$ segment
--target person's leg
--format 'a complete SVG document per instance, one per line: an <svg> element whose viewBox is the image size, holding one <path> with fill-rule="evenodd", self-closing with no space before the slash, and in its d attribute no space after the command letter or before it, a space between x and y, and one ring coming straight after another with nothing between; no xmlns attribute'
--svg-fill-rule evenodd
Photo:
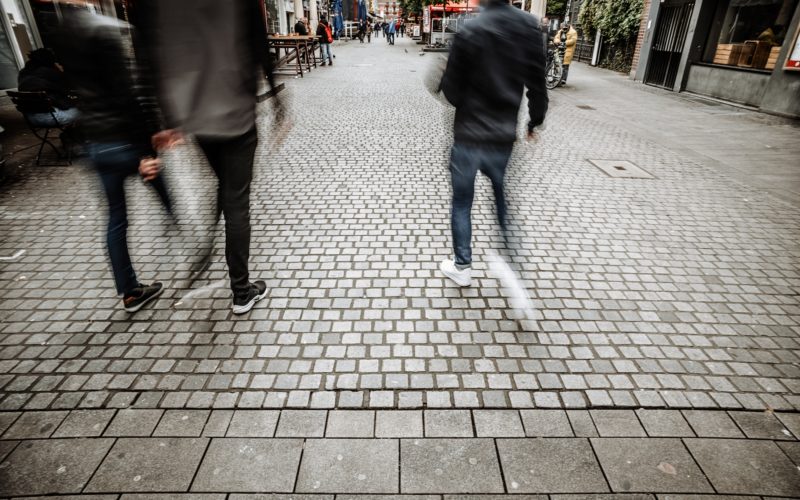
<svg viewBox="0 0 800 500"><path fill-rule="evenodd" d="M463 144L455 143L451 149L450 166L452 189L451 218L451 227L456 268L462 269L470 266L472 262L471 241L471 211L474 195L474 184L479 165L479 157L477 148Z"/></svg>
<svg viewBox="0 0 800 500"><path fill-rule="evenodd" d="M562 77L560 83L562 84L566 84L569 68L569 64L562 66L563 70L562 73Z"/></svg>
<svg viewBox="0 0 800 500"><path fill-rule="evenodd" d="M504 190L504 177L508 162L513 148L513 144L504 145L488 146L484 151L483 160L480 166L482 173L488 177L491 181L494 194L498 223L500 227L504 242L504 245L508 246L508 226L507 205Z"/></svg>
<svg viewBox="0 0 800 500"><path fill-rule="evenodd" d="M250 288L248 266L250 238L249 206L250 198L250 187L255 149L257 145L257 133L255 128L249 132L232 140L214 141L199 139L199 144L206 154L219 180L219 205L225 218L226 239L225 244L226 257L234 298L247 294Z"/></svg>

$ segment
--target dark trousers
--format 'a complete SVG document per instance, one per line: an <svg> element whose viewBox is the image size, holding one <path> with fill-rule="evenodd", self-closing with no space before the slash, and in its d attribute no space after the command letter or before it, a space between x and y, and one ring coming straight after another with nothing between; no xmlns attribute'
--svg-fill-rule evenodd
<svg viewBox="0 0 800 500"><path fill-rule="evenodd" d="M139 285L130 257L127 242L127 233L128 223L125 190L125 182L128 177L138 175L138 167L140 159L148 154L148 147L138 146L125 142L112 142L110 143L90 143L86 149L99 176L108 201L109 215L107 231L107 247L115 282L117 293L123 296L128 295ZM165 208L171 213L171 203L163 178L160 176L148 183L155 189Z"/></svg>
<svg viewBox="0 0 800 500"><path fill-rule="evenodd" d="M388 43L392 45L394 44L395 38L395 33L390 33L392 32L388 33Z"/></svg>
<svg viewBox="0 0 800 500"><path fill-rule="evenodd" d="M250 237L251 230L249 217L250 195L254 155L257 144L257 133L254 127L251 131L239 137L222 139L212 138L198 138L198 143L205 154L218 179L217 220L221 212L225 218L225 251L231 284L231 288L235 296L245 296L249 289L249 273L248 268Z"/></svg>
<svg viewBox="0 0 800 500"><path fill-rule="evenodd" d="M568 75L569 69L569 64L562 66L562 75L560 83L566 83Z"/></svg>
<svg viewBox="0 0 800 500"><path fill-rule="evenodd" d="M473 204L475 179L479 170L491 180L494 193L498 222L505 240L507 231L507 210L504 192L504 176L514 143L503 144L461 143L456 141L451 149L450 166L451 180L453 192L451 212L451 223L455 261L456 265L466 267L472 264L471 239L471 209Z"/></svg>

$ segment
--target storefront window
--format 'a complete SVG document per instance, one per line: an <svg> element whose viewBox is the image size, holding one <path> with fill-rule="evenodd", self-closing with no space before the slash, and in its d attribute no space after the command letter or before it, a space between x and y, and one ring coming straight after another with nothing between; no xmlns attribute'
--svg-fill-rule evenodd
<svg viewBox="0 0 800 500"><path fill-rule="evenodd" d="M772 70L775 66L779 51L787 36L787 31L794 12L798 4L798 0L727 0L720 3L712 36L716 38L712 62L716 64L756 69Z"/></svg>

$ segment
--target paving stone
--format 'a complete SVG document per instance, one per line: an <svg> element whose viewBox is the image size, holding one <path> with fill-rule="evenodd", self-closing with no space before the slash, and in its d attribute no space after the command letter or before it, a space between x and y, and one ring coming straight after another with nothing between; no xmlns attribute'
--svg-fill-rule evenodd
<svg viewBox="0 0 800 500"><path fill-rule="evenodd" d="M54 438L75 437L94 437L101 436L116 412L113 410L72 410L64 420L53 435Z"/></svg>
<svg viewBox="0 0 800 500"><path fill-rule="evenodd" d="M695 435L679 410L669 410L639 409L636 413L649 437L694 437Z"/></svg>
<svg viewBox="0 0 800 500"><path fill-rule="evenodd" d="M210 412L207 410L166 410L152 435L154 436L163 437L200 437L206 425Z"/></svg>
<svg viewBox="0 0 800 500"><path fill-rule="evenodd" d="M680 439L662 438L592 438L591 442L606 477L614 493L629 491L663 493L710 493L714 491L687 451Z"/></svg>
<svg viewBox="0 0 800 500"><path fill-rule="evenodd" d="M306 495L290 494L292 495L284 494L232 494L227 497L231 500L334 500L334 495ZM338 498L344 498L343 496L339 495ZM365 499L369 496L363 496ZM358 498L363 498L360 495Z"/></svg>
<svg viewBox="0 0 800 500"><path fill-rule="evenodd" d="M120 500L224 500L227 496L224 494L160 494L156 495L152 494L125 494L120 497Z"/></svg>
<svg viewBox="0 0 800 500"><path fill-rule="evenodd" d="M327 411L323 410L283 410L280 415L276 433L276 437L324 437L327 418Z"/></svg>
<svg viewBox="0 0 800 500"><path fill-rule="evenodd" d="M525 430L526 437L573 437L572 427L565 411L561 410L521 410L520 413Z"/></svg>
<svg viewBox="0 0 800 500"><path fill-rule="evenodd" d="M589 410L593 421L600 437L631 437L646 436L645 430L640 424L635 412L631 410Z"/></svg>
<svg viewBox="0 0 800 500"><path fill-rule="evenodd" d="M401 443L401 484L400 488L403 493L504 493L503 482L493 441L489 439L454 439L404 439Z"/></svg>
<svg viewBox="0 0 800 500"><path fill-rule="evenodd" d="M567 410L567 414L575 436L580 437L591 437L598 436L598 434L591 416L588 410Z"/></svg>
<svg viewBox="0 0 800 500"><path fill-rule="evenodd" d="M525 433L517 410L473 410L473 417L475 424L475 429L478 437L524 437Z"/></svg>
<svg viewBox="0 0 800 500"><path fill-rule="evenodd" d="M36 495L63 493L80 493L113 444L113 439L49 439L25 441L20 443L11 454L0 463L0 495L9 496Z"/></svg>
<svg viewBox="0 0 800 500"><path fill-rule="evenodd" d="M545 438L541 439L497 439L497 446L503 470L503 475L510 493L588 493L609 491L608 487L589 443L586 439L564 438Z"/></svg>
<svg viewBox="0 0 800 500"><path fill-rule="evenodd" d="M35 411L33 412L25 412L13 423L3 435L3 439L33 439L50 437L69 413L65 411Z"/></svg>
<svg viewBox="0 0 800 500"><path fill-rule="evenodd" d="M378 410L376 413L375 437L382 438L392 437L396 438L403 437L423 437L423 422L422 411L418 410L398 410L394 411Z"/></svg>
<svg viewBox="0 0 800 500"><path fill-rule="evenodd" d="M296 491L300 493L398 493L399 442L396 440L330 439L323 440L309 439L306 443L297 479Z"/></svg>
<svg viewBox="0 0 800 500"><path fill-rule="evenodd" d="M212 410L204 427L202 435L204 437L221 437L225 436L233 416L234 411L228 410Z"/></svg>
<svg viewBox="0 0 800 500"><path fill-rule="evenodd" d="M740 438L745 436L726 412L722 411L683 410L682 413L698 437Z"/></svg>
<svg viewBox="0 0 800 500"><path fill-rule="evenodd" d="M354 438L358 437L369 438L374 437L375 417L375 411L371 410L335 410L329 412L326 432L325 437L342 438Z"/></svg>
<svg viewBox="0 0 800 500"><path fill-rule="evenodd" d="M164 492L187 491L197 468L208 444L208 439L202 438L119 438L86 487L85 491L90 493L121 492Z"/></svg>
<svg viewBox="0 0 800 500"><path fill-rule="evenodd" d="M800 442L777 442L778 445L795 464L800 468Z"/></svg>
<svg viewBox="0 0 800 500"><path fill-rule="evenodd" d="M473 427L471 414L469 410L457 410L424 410L424 417L425 437L473 437Z"/></svg>
<svg viewBox="0 0 800 500"><path fill-rule="evenodd" d="M163 414L163 410L149 409L120 409L105 431L104 436L123 436L127 437L138 436L144 437L152 434Z"/></svg>
<svg viewBox="0 0 800 500"><path fill-rule="evenodd" d="M728 494L795 497L800 489L800 470L789 459L774 442L721 439L686 439L685 443L694 458L703 470L707 477L718 493Z"/></svg>
<svg viewBox="0 0 800 500"><path fill-rule="evenodd" d="M6 456L12 452L14 448L18 445L19 441L0 441L0 464Z"/></svg>
<svg viewBox="0 0 800 500"><path fill-rule="evenodd" d="M748 438L757 439L790 440L795 439L793 435L774 414L765 412L728 412L731 417L745 434Z"/></svg>
<svg viewBox="0 0 800 500"><path fill-rule="evenodd" d="M775 414L785 427L791 431L795 438L800 439L800 413L777 413Z"/></svg>
<svg viewBox="0 0 800 500"><path fill-rule="evenodd" d="M208 448L190 490L198 492L213 491L260 492L262 491L292 492L303 447L303 439L220 438L214 438Z"/></svg>
<svg viewBox="0 0 800 500"><path fill-rule="evenodd" d="M236 410L233 415L227 430L226 437L273 437L277 424L280 412L276 410Z"/></svg>
<svg viewBox="0 0 800 500"><path fill-rule="evenodd" d="M8 429L21 414L20 412L0 412L0 437Z"/></svg>
<svg viewBox="0 0 800 500"><path fill-rule="evenodd" d="M760 498L756 496L740 496L718 495L698 495L676 494L662 494L657 496L657 500L760 500Z"/></svg>
<svg viewBox="0 0 800 500"><path fill-rule="evenodd" d="M558 494L549 496L550 500L656 500L656 496L647 494Z"/></svg>

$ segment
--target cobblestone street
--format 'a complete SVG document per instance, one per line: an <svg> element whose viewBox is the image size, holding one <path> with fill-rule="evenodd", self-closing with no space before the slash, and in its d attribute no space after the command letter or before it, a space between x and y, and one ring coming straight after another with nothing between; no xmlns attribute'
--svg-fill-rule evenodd
<svg viewBox="0 0 800 500"><path fill-rule="evenodd" d="M551 92L550 112L539 144L517 143L507 176L517 263L536 307L536 321L519 318L484 262L488 250L499 246L489 182L479 180L473 212L476 281L471 288L460 288L439 276L438 265L450 252L448 151L452 141L447 109L422 86L427 67L438 54L425 53L407 37L391 47L384 42L334 44L335 65L283 80L295 127L280 148L271 142L269 100L263 104L252 199L251 278L267 280L268 296L243 318L231 315L222 225L210 232L216 185L191 144L165 155L168 180L177 197L181 231L169 229L152 193L137 181L131 181L129 244L142 281L164 281L168 289L154 305L131 316L120 308L105 255L103 201L88 166L32 168L18 181L0 190L0 496L147 493L246 493L391 494L530 493L577 499L559 494L637 493L632 498L686 498L673 493L800 497L800 173L797 123L633 84L623 76L577 64L570 71L570 86ZM190 257L215 235L213 264L191 293L184 286ZM611 177L588 160L634 163L647 178Z"/></svg>

